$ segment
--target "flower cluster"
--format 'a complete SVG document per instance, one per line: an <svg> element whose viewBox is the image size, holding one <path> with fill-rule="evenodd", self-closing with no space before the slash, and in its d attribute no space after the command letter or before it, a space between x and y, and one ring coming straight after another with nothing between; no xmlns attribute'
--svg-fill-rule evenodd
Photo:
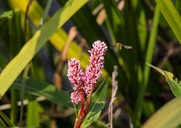
<svg viewBox="0 0 181 128"><path fill-rule="evenodd" d="M84 73L80 65L80 61L73 58L72 59L68 61L68 73L67 75L70 81L74 86L73 88L75 92L71 93L71 97L70 97L73 104L78 104L81 100L81 95L83 95L83 97L88 97L95 84L100 76L102 72L101 73L101 68L105 67L104 66L104 55L106 54L107 48L106 44L105 43L98 40L99 41L94 42L93 47L92 49L88 51L90 54L90 61L89 59L90 65L86 67L86 71ZM79 93L82 92L84 93Z"/></svg>

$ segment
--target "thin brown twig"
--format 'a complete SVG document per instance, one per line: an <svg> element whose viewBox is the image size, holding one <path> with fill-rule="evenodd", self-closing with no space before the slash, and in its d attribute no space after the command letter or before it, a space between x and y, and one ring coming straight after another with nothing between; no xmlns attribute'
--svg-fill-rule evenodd
<svg viewBox="0 0 181 128"><path fill-rule="evenodd" d="M31 5L34 0L29 0L28 4L26 8L25 15L24 24L24 28L25 36L27 33L27 23L26 22L28 15L29 10Z"/></svg>

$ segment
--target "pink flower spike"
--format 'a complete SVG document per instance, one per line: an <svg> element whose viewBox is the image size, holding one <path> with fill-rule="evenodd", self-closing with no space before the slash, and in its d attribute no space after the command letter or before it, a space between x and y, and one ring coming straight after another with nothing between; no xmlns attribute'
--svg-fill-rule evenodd
<svg viewBox="0 0 181 128"><path fill-rule="evenodd" d="M74 91L75 92L71 93L71 99L73 104L77 104L80 102L81 96L86 97L88 97L95 85L102 72L101 71L101 70L104 66L104 55L106 54L107 48L106 44L105 43L98 40L93 43L93 48L87 52L91 53L90 54L90 60L89 58L90 65L86 67L86 69L85 74L83 71L80 65L80 61L73 58L72 59L68 61L68 73L67 75L70 81L74 86L73 87ZM82 93L80 94L79 92L81 91Z"/></svg>
<svg viewBox="0 0 181 128"><path fill-rule="evenodd" d="M67 75L71 83L75 85L74 86L73 89L76 90L80 88L81 88L81 87L83 83L84 72L83 72L81 67L80 65L80 61L75 59L76 58L72 58L72 59L68 61L68 73Z"/></svg>
<svg viewBox="0 0 181 128"><path fill-rule="evenodd" d="M104 66L104 55L106 54L107 48L106 44L105 43L100 41L100 40L97 41L93 43L93 48L90 50L89 51L91 56L90 57L90 61L89 59L90 65L86 67L85 76L85 84L83 88L87 96L90 94L91 86L97 82L97 80L100 76L102 72L101 73L101 68L105 67Z"/></svg>

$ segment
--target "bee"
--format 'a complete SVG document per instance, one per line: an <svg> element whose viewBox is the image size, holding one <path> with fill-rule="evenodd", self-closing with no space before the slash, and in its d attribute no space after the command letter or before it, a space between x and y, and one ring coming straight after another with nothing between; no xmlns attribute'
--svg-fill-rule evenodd
<svg viewBox="0 0 181 128"><path fill-rule="evenodd" d="M124 45L121 43L115 43L117 44L113 46L110 48L114 47L118 48L120 51L122 48L122 47L126 49L132 49L132 46Z"/></svg>

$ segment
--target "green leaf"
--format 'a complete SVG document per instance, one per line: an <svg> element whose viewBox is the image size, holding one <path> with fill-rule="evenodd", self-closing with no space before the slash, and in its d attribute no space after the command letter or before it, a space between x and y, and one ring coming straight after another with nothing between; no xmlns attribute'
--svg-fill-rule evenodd
<svg viewBox="0 0 181 128"><path fill-rule="evenodd" d="M81 54L82 60L84 61L81 61L81 66L85 69L89 62L88 58L88 54L86 52L82 52L82 48L74 41L72 41L69 48L67 55L68 60L69 59L73 57L79 59ZM49 39L50 43L60 52L61 52L68 38L68 36L66 32L61 28L60 27ZM38 3L37 1L33 1L33 2L30 9L32 9L31 13L28 13L28 16L29 18L35 26L39 26L42 19L42 15L44 15L44 11ZM25 14L26 12L26 5L28 4L28 0L20 1L15 1L13 0L12 3L12 5L18 5L13 8L17 8L17 7ZM2 22L3 26L0 26L1 28L5 26L4 25ZM82 2L86 2L84 1L79 1ZM48 17L46 20L49 19ZM79 53L81 53L80 54L76 54ZM105 74L105 72L102 73ZM75 6L78 7L80 6ZM82 21L81 22L82 24Z"/></svg>
<svg viewBox="0 0 181 128"><path fill-rule="evenodd" d="M11 18L12 17L14 12L12 11L14 10L9 10L11 11L7 11L0 15L0 19L3 18Z"/></svg>
<svg viewBox="0 0 181 128"><path fill-rule="evenodd" d="M181 109L180 105L181 107L181 97L178 97L174 98L174 99L167 103L161 108L150 118L148 120L143 126L143 128L174 128L181 124L181 119L180 117Z"/></svg>
<svg viewBox="0 0 181 128"><path fill-rule="evenodd" d="M181 80L179 83L177 78L173 79L174 74L173 76L173 74L169 72L156 67L152 65L147 63L148 65L156 70L163 75L165 76L163 77L165 77L167 82L169 85L172 92L176 97L181 96Z"/></svg>
<svg viewBox="0 0 181 128"><path fill-rule="evenodd" d="M181 29L181 18L178 12L173 5L174 4L170 1L172 0L156 0L156 2L163 14L168 23L173 31L179 42L181 43L181 35L180 37Z"/></svg>
<svg viewBox="0 0 181 128"><path fill-rule="evenodd" d="M7 126L5 127L11 127L16 126L12 123L11 122L5 114L1 111L0 112L0 126L5 126L3 127Z"/></svg>
<svg viewBox="0 0 181 128"><path fill-rule="evenodd" d="M52 0L48 0L46 5L44 13L42 18L41 19L40 25L43 25L48 15L52 2Z"/></svg>
<svg viewBox="0 0 181 128"><path fill-rule="evenodd" d="M145 65L143 75L141 72L142 78L142 87L139 88L139 91L136 105L134 113L134 118L133 122L134 126L138 126L138 125L140 121L142 108L143 102L145 91L146 90L149 77L150 71L150 67L149 67ZM160 14L160 10L157 5L154 12L153 25L151 29L151 34L150 32L148 47L146 51L147 51L146 54L146 62L150 63L152 60L152 59L154 52L154 48L156 40L157 33L159 22Z"/></svg>
<svg viewBox="0 0 181 128"><path fill-rule="evenodd" d="M105 11L106 9L107 19L110 24L110 26L112 30L112 35L114 35L117 42L121 42L125 42L125 35L124 26L125 28L124 24L125 25L123 17L121 13L120 14L120 10L118 10L116 2L113 0L101 0L101 1L104 5ZM112 42L115 43L116 43L116 42Z"/></svg>
<svg viewBox="0 0 181 128"><path fill-rule="evenodd" d="M92 123L96 121L99 117L101 113L101 111L104 107L106 102L105 103L107 93L108 85L108 81L106 80L104 80L100 86L98 88L95 93L94 92L91 98L91 102L90 106L89 111L82 123L81 128L85 128L89 126Z"/></svg>
<svg viewBox="0 0 181 128"><path fill-rule="evenodd" d="M25 86L25 92L38 96L44 96L46 99L56 103L63 106L69 107L73 107L71 102L70 99L69 94L62 90L58 90L55 86L42 81L37 80L32 78L28 78L26 81ZM13 83L12 87L14 87L18 89L20 89L22 85L22 78L17 78L15 82Z"/></svg>
<svg viewBox="0 0 181 128"><path fill-rule="evenodd" d="M27 108L27 118L26 125L29 126L40 127L40 119L38 102L37 102L36 98L31 95L33 97L30 98L28 98L32 100L29 100L29 101Z"/></svg>
<svg viewBox="0 0 181 128"><path fill-rule="evenodd" d="M30 40L26 43L18 54L3 70L0 76L0 96L2 97L14 81L25 67L32 59L37 53L44 45L53 33L61 27L72 15L84 5L87 1L88 0L83 0L79 1L75 0L69 0L65 6L60 10L57 11L54 15L47 23L42 26L40 30L38 30Z"/></svg>

